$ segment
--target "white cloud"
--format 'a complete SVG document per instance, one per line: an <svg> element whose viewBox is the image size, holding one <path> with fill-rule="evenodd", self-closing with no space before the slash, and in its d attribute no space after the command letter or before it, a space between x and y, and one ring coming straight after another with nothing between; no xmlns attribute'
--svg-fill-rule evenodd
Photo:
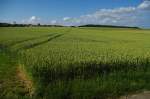
<svg viewBox="0 0 150 99"><path fill-rule="evenodd" d="M39 18L35 16L32 16L28 19L23 20L22 23L33 24L42 23L42 22L46 24L59 25L63 25L67 26L76 25L93 24L111 25L122 25L131 26L135 26L140 23L140 24L144 24L144 22L150 23L146 18L145 20L145 12L150 14L150 1L148 0L144 0L142 3L137 6L133 7L129 6L130 7L123 7L111 9L101 9L90 14L84 15L77 17L65 17L59 20L52 20L49 22L42 20Z"/></svg>
<svg viewBox="0 0 150 99"><path fill-rule="evenodd" d="M50 23L53 25L57 24L57 21L56 20L52 20Z"/></svg>
<svg viewBox="0 0 150 99"><path fill-rule="evenodd" d="M134 7L120 7L122 8L110 9L101 9L95 13L98 14L109 14L107 13L114 14L118 14L131 13L135 11L137 9Z"/></svg>
<svg viewBox="0 0 150 99"><path fill-rule="evenodd" d="M31 16L29 20L28 21L29 23L34 24L38 23L40 20L41 19L35 16Z"/></svg>
<svg viewBox="0 0 150 99"><path fill-rule="evenodd" d="M37 19L36 16L32 16L31 18L30 16L30 21L33 21Z"/></svg>
<svg viewBox="0 0 150 99"><path fill-rule="evenodd" d="M139 9L146 10L150 10L150 1L148 0L145 1L138 6Z"/></svg>
<svg viewBox="0 0 150 99"><path fill-rule="evenodd" d="M147 0L143 2L136 7L123 7L112 9L101 9L92 14L84 15L81 16L77 18L65 17L59 22L59 24L66 25L75 25L92 24L98 24L115 25L125 25L129 26L136 25L138 20L140 20L141 15L139 14L144 11L149 11L150 9L150 1Z"/></svg>
<svg viewBox="0 0 150 99"><path fill-rule="evenodd" d="M22 23L27 24L35 24L40 23L40 18L35 16L31 16L29 19L26 19L22 20Z"/></svg>
<svg viewBox="0 0 150 99"><path fill-rule="evenodd" d="M64 17L63 19L64 21L68 21L72 18L68 17Z"/></svg>

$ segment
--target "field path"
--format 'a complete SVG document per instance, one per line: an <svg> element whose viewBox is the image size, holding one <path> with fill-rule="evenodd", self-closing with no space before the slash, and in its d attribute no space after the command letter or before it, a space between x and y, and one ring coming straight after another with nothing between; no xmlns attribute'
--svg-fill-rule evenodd
<svg viewBox="0 0 150 99"><path fill-rule="evenodd" d="M33 83L31 79L30 80L25 71L25 68L24 70L20 64L18 67L17 65L16 74L16 78L17 76L19 83L20 81L20 85L22 85L22 86L26 92L27 95L32 96L34 93Z"/></svg>
<svg viewBox="0 0 150 99"><path fill-rule="evenodd" d="M54 39L55 39L64 35L65 34L59 34L55 35L54 36L52 35L47 39L43 41L34 43L32 44L27 45L19 49L20 50L21 49L25 50L33 48L41 45L49 42ZM54 37L51 37L52 36Z"/></svg>
<svg viewBox="0 0 150 99"><path fill-rule="evenodd" d="M0 99L20 99L22 97L28 97L27 99L31 96L32 92L30 89L31 89L31 85L32 85L31 81L26 78L28 77L26 77L24 72L19 67L16 63L15 57L14 59L12 56L5 52L1 49L0 50Z"/></svg>
<svg viewBox="0 0 150 99"><path fill-rule="evenodd" d="M145 91L142 93L132 95L126 96L121 97L120 99L150 99L150 91Z"/></svg>
<svg viewBox="0 0 150 99"><path fill-rule="evenodd" d="M23 43L29 41L35 40L47 37L53 36L55 34L47 34L49 35L45 35L38 37L34 37L26 39L13 42L9 44L9 46L13 46L17 44Z"/></svg>

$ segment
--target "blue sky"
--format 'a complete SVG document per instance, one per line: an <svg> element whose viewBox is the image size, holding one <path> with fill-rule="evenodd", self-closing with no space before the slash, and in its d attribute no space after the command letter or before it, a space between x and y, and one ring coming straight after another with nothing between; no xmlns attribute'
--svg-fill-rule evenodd
<svg viewBox="0 0 150 99"><path fill-rule="evenodd" d="M52 24L71 25L92 24L99 24L126 25L137 26L146 27L150 27L150 20L149 22L150 16L150 1L146 0L0 0L0 22L10 22L15 21L18 23L31 23L35 24L41 22L39 23L46 24ZM130 23L129 25L129 22L133 22L132 24ZM138 6L142 5L141 8ZM124 21L120 21L123 20L124 18Z"/></svg>

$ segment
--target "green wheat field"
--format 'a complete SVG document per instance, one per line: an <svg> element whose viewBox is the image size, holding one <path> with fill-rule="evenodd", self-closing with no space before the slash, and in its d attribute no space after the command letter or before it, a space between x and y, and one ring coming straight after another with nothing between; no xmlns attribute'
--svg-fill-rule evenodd
<svg viewBox="0 0 150 99"><path fill-rule="evenodd" d="M116 99L124 95L145 90L150 90L150 29L119 28L90 27L1 27L0 30L0 99Z"/></svg>

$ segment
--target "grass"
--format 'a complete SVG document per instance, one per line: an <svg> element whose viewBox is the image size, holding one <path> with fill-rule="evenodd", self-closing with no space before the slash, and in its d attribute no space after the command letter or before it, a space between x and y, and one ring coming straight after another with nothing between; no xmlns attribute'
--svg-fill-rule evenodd
<svg viewBox="0 0 150 99"><path fill-rule="evenodd" d="M3 99L17 99L22 98L24 97L24 99L28 97L25 96L26 94L26 90L22 87L25 87L21 85L23 84L21 83L16 75L16 69L17 67L15 59L17 59L12 56L10 55L12 54L8 54L9 52L6 53L6 49L5 52L2 50L0 50L0 98Z"/></svg>
<svg viewBox="0 0 150 99"><path fill-rule="evenodd" d="M133 92L146 90L150 90L149 80L150 74L150 47L149 43L150 39L150 34L149 30L135 29L111 28L77 28L63 27L59 28L54 27L48 28L49 27L12 28L0 28L0 42L3 46L0 48L4 51L5 46L13 55L16 59L16 64L21 64L27 73L32 79L35 87L35 92L32 98L45 99L58 99L62 98L82 99L86 99L97 98L95 99L117 98L122 95L125 95ZM11 69L12 73L14 71Z"/></svg>

